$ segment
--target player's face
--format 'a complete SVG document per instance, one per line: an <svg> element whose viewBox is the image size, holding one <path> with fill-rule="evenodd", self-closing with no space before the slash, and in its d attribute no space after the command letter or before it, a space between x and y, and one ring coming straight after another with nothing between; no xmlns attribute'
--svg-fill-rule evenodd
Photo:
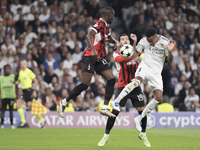
<svg viewBox="0 0 200 150"><path fill-rule="evenodd" d="M146 37L146 38L150 45L154 45L154 41L153 43L154 39L154 36L148 37L150 38Z"/></svg>
<svg viewBox="0 0 200 150"><path fill-rule="evenodd" d="M107 23L111 24L114 18L115 12L113 10L113 12L108 14L108 19Z"/></svg>
<svg viewBox="0 0 200 150"><path fill-rule="evenodd" d="M6 67L5 70L5 74L9 75L10 73L11 75L11 68L10 67Z"/></svg>
<svg viewBox="0 0 200 150"><path fill-rule="evenodd" d="M121 36L120 38L120 42L122 46L125 44L130 44L130 42L128 36Z"/></svg>

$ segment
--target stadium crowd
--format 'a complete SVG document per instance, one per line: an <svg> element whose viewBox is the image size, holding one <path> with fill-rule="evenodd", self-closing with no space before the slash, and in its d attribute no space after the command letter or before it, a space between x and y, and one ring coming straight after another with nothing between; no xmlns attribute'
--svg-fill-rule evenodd
<svg viewBox="0 0 200 150"><path fill-rule="evenodd" d="M108 0L45 0L1 0L0 5L0 64L1 74L3 74L3 68L5 64L10 64L12 68L13 73L17 75L20 69L20 61L26 59L30 69L36 74L39 84L37 88L37 95L34 95L37 100L44 105L51 111L56 110L57 104L60 99L68 94L81 80L81 55L87 44L85 36L92 24L100 18L102 7L108 5L114 8L116 14L113 22L110 27L112 36L117 39L121 33L135 33L139 39L143 37L145 29L150 26L157 28L159 33L171 40L177 40L177 49L173 52L174 58L173 63L165 62L162 75L163 75L164 89L163 93L165 102L170 103L181 111L194 111L199 107L200 85L200 4L198 0L168 0L170 1L158 0ZM93 111L98 110L98 105L104 100L105 92L105 80L98 75L94 75L90 87L71 102L75 111ZM114 74L117 79L118 75L112 54L114 50L114 45L108 43L106 47L108 52L107 59ZM151 100L153 95L148 87L146 81L143 85L145 99L147 104ZM19 85L18 96L23 95ZM126 111L132 106L127 104ZM114 88L117 89L117 82Z"/></svg>

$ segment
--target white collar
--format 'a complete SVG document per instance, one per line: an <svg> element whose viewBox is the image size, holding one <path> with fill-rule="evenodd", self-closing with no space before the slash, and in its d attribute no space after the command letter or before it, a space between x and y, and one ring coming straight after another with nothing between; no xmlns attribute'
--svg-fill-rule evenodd
<svg viewBox="0 0 200 150"><path fill-rule="evenodd" d="M106 26L108 26L107 22L101 18L99 19L102 20L105 22Z"/></svg>

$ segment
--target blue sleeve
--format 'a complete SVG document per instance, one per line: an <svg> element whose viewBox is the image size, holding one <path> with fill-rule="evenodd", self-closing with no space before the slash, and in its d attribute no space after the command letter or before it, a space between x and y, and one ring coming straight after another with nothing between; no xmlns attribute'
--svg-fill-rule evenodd
<svg viewBox="0 0 200 150"><path fill-rule="evenodd" d="M58 68L58 64L56 60L53 64L53 66L54 70Z"/></svg>
<svg viewBox="0 0 200 150"><path fill-rule="evenodd" d="M43 63L45 67L45 70L48 70L48 65L46 61L43 62Z"/></svg>

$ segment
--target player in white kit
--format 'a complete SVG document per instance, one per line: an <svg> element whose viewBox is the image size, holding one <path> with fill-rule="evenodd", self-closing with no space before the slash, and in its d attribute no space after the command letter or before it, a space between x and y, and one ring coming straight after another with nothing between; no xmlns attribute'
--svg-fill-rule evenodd
<svg viewBox="0 0 200 150"><path fill-rule="evenodd" d="M163 83L161 73L166 56L168 61L168 62L172 63L173 58L172 51L176 44L175 40L170 42L166 37L157 34L157 30L152 27L150 27L146 29L145 33L145 37L142 38L137 45L135 49L135 51L132 57L132 59L134 59L140 54L143 49L144 51L144 57L137 70L135 74L135 78L132 81L132 82L127 85L111 105L115 110L120 111L119 104L120 101L129 93L135 88L138 87L143 80L146 79L148 80L148 85L153 92L154 96L154 98L148 103L146 107L140 115L134 119L134 121L136 125L136 129L141 132L141 128L140 123L141 119L149 113L162 101L163 87ZM137 39L136 35L131 34L133 35L135 40L137 40Z"/></svg>

